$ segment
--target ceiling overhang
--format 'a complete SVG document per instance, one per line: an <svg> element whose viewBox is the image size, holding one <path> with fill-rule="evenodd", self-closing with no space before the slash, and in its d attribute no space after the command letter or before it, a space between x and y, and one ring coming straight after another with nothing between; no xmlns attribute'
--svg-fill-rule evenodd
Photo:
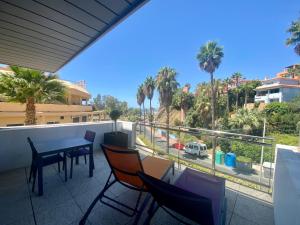
<svg viewBox="0 0 300 225"><path fill-rule="evenodd" d="M0 0L0 64L17 65L49 72L55 72L67 63L129 15L149 0L47 0Z"/></svg>

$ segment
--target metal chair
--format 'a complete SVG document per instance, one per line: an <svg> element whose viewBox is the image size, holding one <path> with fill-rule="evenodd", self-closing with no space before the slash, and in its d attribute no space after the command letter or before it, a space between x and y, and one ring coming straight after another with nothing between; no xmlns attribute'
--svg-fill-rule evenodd
<svg viewBox="0 0 300 225"><path fill-rule="evenodd" d="M36 179L38 168L38 153L32 141L28 136L27 139L27 140L31 148L32 156L32 160L30 169L29 182L31 182L31 178L33 178L32 191L33 193L34 191L34 190ZM63 162L63 168L67 167L66 166L66 158L62 156L59 154L55 154L53 155L41 157L41 166L43 167L57 163L58 165L58 170L60 174L60 162ZM65 177L67 176L67 172L65 169Z"/></svg>
<svg viewBox="0 0 300 225"><path fill-rule="evenodd" d="M137 174L139 172L144 172L153 176L159 179L165 179L170 169L173 168L173 162L166 160L148 156L142 160L140 159L139 152L135 150L131 150L116 146L101 145L105 156L110 167L111 168L111 172L103 189L99 194L94 200L81 220L79 224L84 225L87 218L97 201L99 201L108 206L126 215L131 217L137 214L140 214L144 207L139 207L141 196L143 192L148 192L144 188L144 184ZM132 190L139 192L137 200L134 207L127 205L108 196L104 194L114 183L118 183ZM111 201L112 203L104 201L105 199ZM136 221L137 224L138 217Z"/></svg>
<svg viewBox="0 0 300 225"><path fill-rule="evenodd" d="M184 224L190 224L177 216L176 213L177 213L199 224L204 225L210 225L225 224L225 220L222 220L218 218L214 218L213 201L208 197L199 195L179 187L175 185L169 184L165 182L148 175L142 172L137 173L143 182L144 182L145 186L153 198L153 202L150 207L148 216L144 224L149 224L152 218L158 209L161 208L174 218ZM185 185L189 186L194 184L189 183L189 179L184 178ZM201 187L201 178L198 181L200 189ZM207 190L211 192L213 190Z"/></svg>
<svg viewBox="0 0 300 225"><path fill-rule="evenodd" d="M85 148L81 148L68 152L67 154L67 158L68 156L71 160L70 171L70 178L72 178L73 170L73 161L74 157L76 160L76 164L80 163L79 162L79 158L80 156L84 156L85 162L86 165L87 161L86 156L89 155L89 150L91 150L87 147L83 147ZM94 142L95 137L96 133L92 131L87 130L84 137L87 140L91 142Z"/></svg>

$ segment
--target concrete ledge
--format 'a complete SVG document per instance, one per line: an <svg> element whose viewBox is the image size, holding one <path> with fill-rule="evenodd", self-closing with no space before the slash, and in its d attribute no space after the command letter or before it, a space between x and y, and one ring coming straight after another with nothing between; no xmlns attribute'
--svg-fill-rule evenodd
<svg viewBox="0 0 300 225"><path fill-rule="evenodd" d="M100 151L100 145L103 141L104 132L111 132L113 129L113 121L104 121L102 122L91 122L74 124L74 123L66 124L40 125L16 127L11 127L0 129L0 172L14 169L29 166L31 161L31 150L29 145L27 142L27 137L30 137L33 141L56 140L68 138L83 137L86 130L91 130L96 132L96 136L94 144L94 151ZM118 130L123 131L129 134L129 144L135 143L133 139L136 136L132 134L133 123L118 121Z"/></svg>
<svg viewBox="0 0 300 225"><path fill-rule="evenodd" d="M273 201L274 203L274 217L276 225L288 225L286 224L300 225L299 215L300 203L300 153L296 147L284 145L276 145L276 159L274 179Z"/></svg>

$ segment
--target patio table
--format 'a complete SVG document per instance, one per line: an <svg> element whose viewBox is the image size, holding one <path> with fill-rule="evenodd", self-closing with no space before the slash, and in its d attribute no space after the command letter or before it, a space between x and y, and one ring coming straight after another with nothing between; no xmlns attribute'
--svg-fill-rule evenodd
<svg viewBox="0 0 300 225"><path fill-rule="evenodd" d="M91 142L83 138L69 138L67 139L63 139L53 140L38 142L35 143L35 147L38 153L38 193L40 196L43 195L43 168L41 162L43 156L51 155L60 153L64 153L64 157L66 157L66 152L70 151L75 150L82 147L89 147L89 176L92 177L93 175L94 164L93 153L93 142ZM65 170L67 170L67 166L65 166ZM65 180L67 180L67 178L65 175Z"/></svg>

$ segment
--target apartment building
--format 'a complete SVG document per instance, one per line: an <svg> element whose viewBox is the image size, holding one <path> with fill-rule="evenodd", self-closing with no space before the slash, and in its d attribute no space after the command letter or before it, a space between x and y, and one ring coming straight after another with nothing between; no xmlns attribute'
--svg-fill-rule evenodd
<svg viewBox="0 0 300 225"><path fill-rule="evenodd" d="M89 92L87 91L85 82L81 81L76 83L64 80L59 80L64 84L66 88L66 104L36 104L36 114L37 124L47 124L70 123L85 122L94 121L98 121L104 118L104 114L101 112L92 112L92 106L87 104L91 96ZM24 125L25 117L25 104L17 103L7 102L5 98L0 98L0 127L13 126L20 126ZM0 73L13 73L8 67L0 67Z"/></svg>
<svg viewBox="0 0 300 225"><path fill-rule="evenodd" d="M300 76L297 74L291 73L289 69L295 68L295 67L300 65L293 65L288 67L287 67L281 72L277 73L276 77L269 79L262 80L262 85L256 88L255 102L262 102L268 104L266 103L275 102L287 102L300 95Z"/></svg>

